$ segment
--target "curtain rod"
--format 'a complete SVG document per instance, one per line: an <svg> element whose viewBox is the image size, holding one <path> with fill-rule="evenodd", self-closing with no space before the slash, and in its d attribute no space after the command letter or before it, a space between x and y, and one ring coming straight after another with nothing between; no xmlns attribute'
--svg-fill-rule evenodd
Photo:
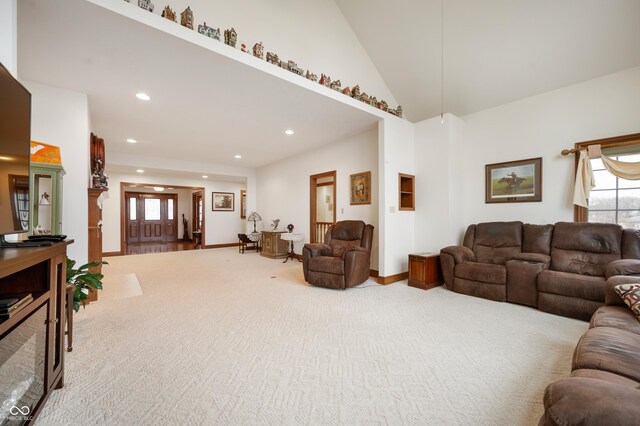
<svg viewBox="0 0 640 426"><path fill-rule="evenodd" d="M573 154L578 153L578 152L587 150L586 148L578 149L576 148L572 148L574 149L565 149L561 151L561 155L566 156L570 154Z"/></svg>

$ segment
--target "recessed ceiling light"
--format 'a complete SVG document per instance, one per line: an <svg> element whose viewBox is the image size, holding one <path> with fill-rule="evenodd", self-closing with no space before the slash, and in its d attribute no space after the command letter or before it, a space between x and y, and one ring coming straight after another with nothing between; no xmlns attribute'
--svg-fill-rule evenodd
<svg viewBox="0 0 640 426"><path fill-rule="evenodd" d="M154 187L153 189L158 192L161 192L165 190L165 188L163 187Z"/></svg>
<svg viewBox="0 0 640 426"><path fill-rule="evenodd" d="M294 131L290 129L287 129L285 132L285 134L289 135L293 135L294 133Z"/></svg>
<svg viewBox="0 0 640 426"><path fill-rule="evenodd" d="M207 179L208 177L208 175L202 175L202 178Z"/></svg>
<svg viewBox="0 0 640 426"><path fill-rule="evenodd" d="M137 143L137 140L130 138L128 138L127 140L126 138L126 142L133 144Z"/></svg>
<svg viewBox="0 0 640 426"><path fill-rule="evenodd" d="M136 96L139 99L145 101L149 101L151 98L148 94L141 92L139 93L137 93Z"/></svg>
<svg viewBox="0 0 640 426"><path fill-rule="evenodd" d="M144 170L142 169L137 169L136 172L139 173L144 173Z"/></svg>
<svg viewBox="0 0 640 426"><path fill-rule="evenodd" d="M234 158L239 159L243 158L242 157L241 155L235 155Z"/></svg>

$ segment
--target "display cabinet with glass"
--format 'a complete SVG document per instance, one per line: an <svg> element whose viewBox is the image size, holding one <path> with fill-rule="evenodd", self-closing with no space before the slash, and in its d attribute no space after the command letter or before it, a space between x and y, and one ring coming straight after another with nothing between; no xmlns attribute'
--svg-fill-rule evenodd
<svg viewBox="0 0 640 426"><path fill-rule="evenodd" d="M62 225L62 180L64 173L62 165L37 163L31 163L30 170L30 201L33 209L29 218L29 235L46 234L60 234Z"/></svg>

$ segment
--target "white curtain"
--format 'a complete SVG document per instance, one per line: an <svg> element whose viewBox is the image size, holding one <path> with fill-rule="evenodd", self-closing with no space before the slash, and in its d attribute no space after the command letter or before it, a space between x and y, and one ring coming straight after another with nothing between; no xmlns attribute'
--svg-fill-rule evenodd
<svg viewBox="0 0 640 426"><path fill-rule="evenodd" d="M584 150L580 152L576 174L574 193L574 204L588 208L587 200L589 199L591 189L596 186L589 158L586 151ZM640 180L640 162L625 162L614 160L602 154L600 157L605 167L609 172L618 177L629 180Z"/></svg>

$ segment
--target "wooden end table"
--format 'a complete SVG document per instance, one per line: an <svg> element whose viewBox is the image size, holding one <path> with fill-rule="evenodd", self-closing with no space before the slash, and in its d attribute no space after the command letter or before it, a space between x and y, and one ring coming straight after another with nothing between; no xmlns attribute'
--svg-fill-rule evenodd
<svg viewBox="0 0 640 426"><path fill-rule="evenodd" d="M408 285L425 290L435 287L443 283L439 254L433 253L417 253L415 254L410 254L408 261Z"/></svg>

